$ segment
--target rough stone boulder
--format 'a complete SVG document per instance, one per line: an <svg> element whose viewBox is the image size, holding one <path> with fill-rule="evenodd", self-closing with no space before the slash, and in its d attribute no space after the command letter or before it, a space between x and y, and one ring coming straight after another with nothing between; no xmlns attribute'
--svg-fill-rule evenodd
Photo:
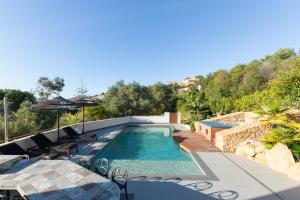
<svg viewBox="0 0 300 200"><path fill-rule="evenodd" d="M265 154L268 165L274 170L284 173L286 173L286 170L290 167L295 164L295 161L291 152L286 145L281 143L277 143L271 150L267 150Z"/></svg>
<svg viewBox="0 0 300 200"><path fill-rule="evenodd" d="M235 151L236 155L238 155L244 157L249 158L253 157L255 154L255 146L252 144L248 142L244 142L240 143L237 147L236 152Z"/></svg>
<svg viewBox="0 0 300 200"><path fill-rule="evenodd" d="M288 176L298 181L300 181L300 163L297 163L289 167L286 171L287 176Z"/></svg>
<svg viewBox="0 0 300 200"><path fill-rule="evenodd" d="M260 154L265 152L265 148L263 144L255 140L252 140L251 143L255 148L255 152L256 154Z"/></svg>
<svg viewBox="0 0 300 200"><path fill-rule="evenodd" d="M265 152L265 148L264 147L260 142L253 140L247 140L247 141L239 143L238 145L235 153L240 156L241 156L253 159L252 158L257 154L260 154Z"/></svg>
<svg viewBox="0 0 300 200"><path fill-rule="evenodd" d="M260 164L267 165L268 165L268 162L266 158L265 153L258 153L257 155L256 153L254 160Z"/></svg>

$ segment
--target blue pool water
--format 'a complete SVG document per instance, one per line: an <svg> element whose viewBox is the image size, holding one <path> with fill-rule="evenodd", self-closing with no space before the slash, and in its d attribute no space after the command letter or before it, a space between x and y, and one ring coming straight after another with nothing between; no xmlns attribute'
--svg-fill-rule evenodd
<svg viewBox="0 0 300 200"><path fill-rule="evenodd" d="M181 150L177 144L174 141L172 137L172 128L165 126L161 127L150 126L152 127L129 127L122 132L97 155L94 161L100 158L107 158L110 163L110 170L118 166L126 168L131 175L150 175L179 176L199 175L203 174L202 171L196 163L192 159L189 154Z"/></svg>
<svg viewBox="0 0 300 200"><path fill-rule="evenodd" d="M216 121L209 121L203 120L200 122L210 127L219 128L223 128L225 129L230 128L233 126L227 123Z"/></svg>

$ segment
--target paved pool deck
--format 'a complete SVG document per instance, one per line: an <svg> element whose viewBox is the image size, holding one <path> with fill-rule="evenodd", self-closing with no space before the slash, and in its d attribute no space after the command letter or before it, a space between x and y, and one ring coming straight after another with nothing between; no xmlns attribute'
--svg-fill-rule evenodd
<svg viewBox="0 0 300 200"><path fill-rule="evenodd" d="M218 177L219 181L212 181L198 180L196 181L182 180L175 177L172 179L162 179L158 177L155 179L143 179L143 176L129 182L128 190L133 200L165 200L169 199L176 200L180 200L184 199L189 200L213 200L217 199L236 200L254 199L263 200L296 200L300 199L300 182L295 181L285 176L266 167L244 158L239 157L233 154L224 154L220 152L199 152L197 153L206 164L214 173Z"/></svg>
<svg viewBox="0 0 300 200"><path fill-rule="evenodd" d="M193 149L193 153L197 154L205 164L214 174L219 179L212 181L203 179L195 180L187 180L176 177L165 179L160 177L156 177L149 179L146 177L135 177L130 179L128 185L129 199L132 200L196 200L211 200L220 199L233 200L237 199L242 200L246 199L273 200L296 200L300 199L300 182L295 181L278 172L274 171L267 167L250 160L228 153L223 153L216 150L212 150L210 145L200 138L202 145L209 148L203 149ZM121 125L91 132L97 134L98 141L90 143L79 143L79 152L71 156L71 159L78 159L82 157L91 158L102 148L121 132L126 126ZM188 134L187 132L181 132L182 136ZM185 129L178 125L178 129L184 130Z"/></svg>
<svg viewBox="0 0 300 200"><path fill-rule="evenodd" d="M126 126L127 125L120 125L112 127L111 127L98 130L85 133L86 134L96 134L97 138L97 141L90 142L82 141L77 141L78 147L78 152L75 152L71 154L70 159L71 160L75 162L80 159L91 159L105 146L114 139L117 135L123 131Z"/></svg>

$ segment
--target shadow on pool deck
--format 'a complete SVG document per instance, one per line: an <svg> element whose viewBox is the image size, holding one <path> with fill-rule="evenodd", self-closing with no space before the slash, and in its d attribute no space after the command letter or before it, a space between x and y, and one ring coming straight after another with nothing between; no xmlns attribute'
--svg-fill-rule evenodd
<svg viewBox="0 0 300 200"><path fill-rule="evenodd" d="M129 181L128 189L129 199L127 200L217 200L215 199L224 200L252 199L261 200L295 200L299 199L297 194L299 193L300 187L289 188L276 194L271 192L263 195L258 192L253 190L245 184L240 186L250 192L246 197L237 191L228 189L225 185L221 190L214 188L214 182L205 181L186 183L176 179L170 180L139 180ZM33 193L30 195L30 199L50 199L54 197L57 199L61 199L65 198L70 199L84 199L88 197L84 195L83 190L86 192L90 192L91 196L93 193L93 189L95 185L80 185L60 190L51 189L47 192L41 193ZM107 199L108 194L103 193L93 199ZM123 190L122 192L120 200L125 200Z"/></svg>
<svg viewBox="0 0 300 200"><path fill-rule="evenodd" d="M148 179L145 177L136 177L129 180L128 192L132 195L134 200L169 200L167 199L176 200L206 200L215 199L226 200L247 199L270 200L295 200L299 199L299 195L300 187L290 187L284 190L276 192L269 191L266 193L261 193L261 191L254 190L248 185L241 185L235 190L229 189L233 187L229 185L223 185L222 189L214 184L218 182L210 181L204 181L188 182L177 178L175 179L163 179L159 177L155 179Z"/></svg>
<svg viewBox="0 0 300 200"><path fill-rule="evenodd" d="M249 199L268 200L297 200L300 187L292 188L275 194L271 192L268 194L263 195L258 192L250 190L252 189L248 187L249 193L248 197L241 195L236 191L224 188L224 190L215 190L213 187L213 182L197 182L181 185L175 182L162 181L130 181L128 188L128 192L132 195L130 199L139 200L178 200L213 200L217 199L224 200ZM281 196L288 196L291 198L284 198ZM248 188L245 184L243 187Z"/></svg>
<svg viewBox="0 0 300 200"><path fill-rule="evenodd" d="M129 199L127 200L180 200L209 200L222 199L233 200L238 199L239 196L237 192L229 190L218 191L206 194L202 192L209 189L213 186L210 182L204 182L183 186L170 182L162 182L152 181L147 183L137 182L136 183L142 186L146 186L143 184L146 184L147 189L145 188L137 193L134 192L129 189L128 193ZM66 188L62 190L51 190L47 192L41 193L34 193L29 196L30 199L53 199L51 198L60 199L82 199L86 198L93 199L101 199L105 200L110 196L107 190L107 192L93 197L93 190L95 187L95 185L85 185L76 187ZM89 197L83 195L83 190L86 192L91 192ZM125 196L122 192L120 200L125 200Z"/></svg>

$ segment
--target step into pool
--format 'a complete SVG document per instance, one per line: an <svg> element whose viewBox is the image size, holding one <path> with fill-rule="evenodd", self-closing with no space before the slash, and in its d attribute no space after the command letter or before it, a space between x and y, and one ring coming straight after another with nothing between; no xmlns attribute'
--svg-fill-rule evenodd
<svg viewBox="0 0 300 200"><path fill-rule="evenodd" d="M181 149L172 138L173 128L170 126L154 126L129 126L123 131L111 142L99 152L93 160L96 160L100 158L108 158L110 166L110 171L119 166L127 169L130 175L149 176L193 176L204 175L203 171L198 164L196 164L191 155Z"/></svg>

